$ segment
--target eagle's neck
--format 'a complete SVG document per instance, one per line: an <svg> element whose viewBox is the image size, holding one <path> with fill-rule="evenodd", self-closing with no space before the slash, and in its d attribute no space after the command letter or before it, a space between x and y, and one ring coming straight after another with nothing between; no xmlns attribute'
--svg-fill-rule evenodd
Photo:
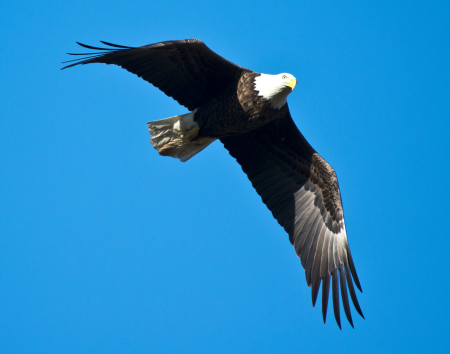
<svg viewBox="0 0 450 354"><path fill-rule="evenodd" d="M280 79L279 75L260 74L259 76L255 77L254 82L254 89L258 91L258 95L266 99L269 103L271 107L275 109L279 109L285 105L287 97L292 90L288 87L286 87Z"/></svg>

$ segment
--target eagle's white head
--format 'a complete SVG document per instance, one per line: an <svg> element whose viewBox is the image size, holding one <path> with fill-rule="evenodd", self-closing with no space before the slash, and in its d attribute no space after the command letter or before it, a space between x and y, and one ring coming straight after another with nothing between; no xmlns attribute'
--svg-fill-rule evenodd
<svg viewBox="0 0 450 354"><path fill-rule="evenodd" d="M296 78L292 75L287 73L280 73L282 74L274 75L262 74L255 78L255 90L258 91L258 95L268 100L272 108L279 109L285 105L288 94L292 92L297 82Z"/></svg>

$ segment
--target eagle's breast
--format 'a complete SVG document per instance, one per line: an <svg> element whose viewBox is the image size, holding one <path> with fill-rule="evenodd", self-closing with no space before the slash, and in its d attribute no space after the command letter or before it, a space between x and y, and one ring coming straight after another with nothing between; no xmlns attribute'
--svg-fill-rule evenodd
<svg viewBox="0 0 450 354"><path fill-rule="evenodd" d="M254 72L250 73L245 73L242 75L237 87L237 97L240 105L247 116L246 118L252 125L253 129L259 126L267 123L280 116L280 109L272 106L270 101L257 90L258 86L258 80L263 74Z"/></svg>

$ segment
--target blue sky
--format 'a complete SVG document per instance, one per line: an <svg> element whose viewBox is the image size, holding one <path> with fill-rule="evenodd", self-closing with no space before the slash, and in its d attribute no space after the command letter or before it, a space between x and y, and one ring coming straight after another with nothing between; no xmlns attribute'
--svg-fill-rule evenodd
<svg viewBox="0 0 450 354"><path fill-rule="evenodd" d="M2 353L355 353L442 352L448 347L449 317L447 269L450 244L448 225L450 127L449 5L442 1L380 1L376 2L294 1L215 2L199 1L83 1L3 2L0 6L2 57L0 108L0 347ZM313 308L302 267L285 233L261 201L243 172L218 141L185 164L158 155L150 145L146 122L188 112L184 108L146 82L117 67L96 64L60 71L67 52L81 51L74 41L97 45L99 40L133 46L180 38L200 38L213 50L241 66L269 74L288 72L297 77L298 85L288 99L292 116L305 137L335 169L339 179L350 245L364 293L358 296L366 320L360 319L352 306L355 330L344 320L341 332L329 312L326 326L322 322L320 307Z"/></svg>

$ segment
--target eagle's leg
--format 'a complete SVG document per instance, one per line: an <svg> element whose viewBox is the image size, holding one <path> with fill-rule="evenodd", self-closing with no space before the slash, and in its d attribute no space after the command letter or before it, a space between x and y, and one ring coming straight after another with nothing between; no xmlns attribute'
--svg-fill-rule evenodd
<svg viewBox="0 0 450 354"><path fill-rule="evenodd" d="M196 146L204 145L205 144L209 144L212 139L213 138L207 137L198 137L200 138L195 138L190 141Z"/></svg>

